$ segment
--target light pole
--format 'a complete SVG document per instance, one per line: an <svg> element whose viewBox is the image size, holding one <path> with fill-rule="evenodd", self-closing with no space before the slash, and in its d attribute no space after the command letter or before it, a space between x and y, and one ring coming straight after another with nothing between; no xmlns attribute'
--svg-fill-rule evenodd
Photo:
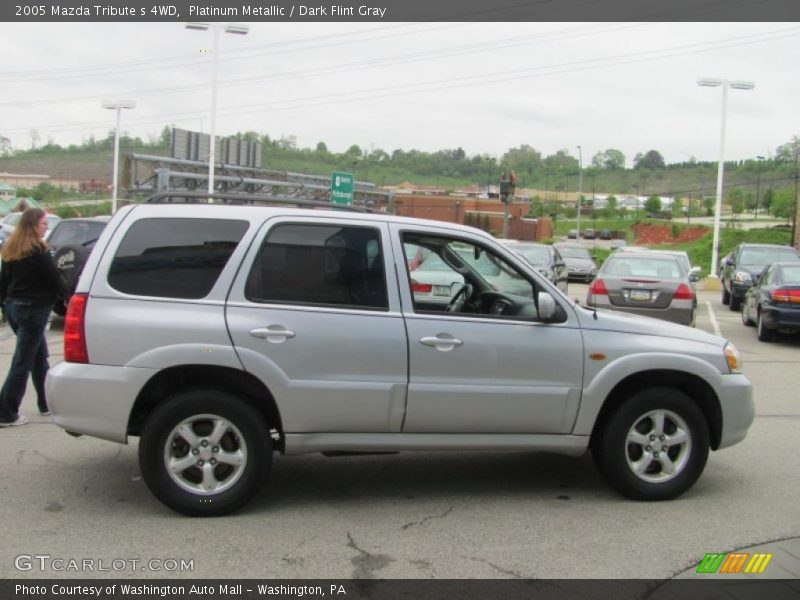
<svg viewBox="0 0 800 600"><path fill-rule="evenodd" d="M185 27L188 29L206 31L213 28L212 65L212 85L210 131L208 182L208 193L213 195L214 187L215 151L215 130L216 122L217 84L219 45L220 33L222 29L226 33L245 35L250 31L248 25L197 23L187 23Z"/></svg>
<svg viewBox="0 0 800 600"><path fill-rule="evenodd" d="M115 141L114 144L113 185L112 200L112 214L116 212L117 208L118 188L119 143L121 111L124 109L132 109L136 107L136 101L124 100L111 101L107 100L102 102L102 107L108 109L116 111Z"/></svg>
<svg viewBox="0 0 800 600"><path fill-rule="evenodd" d="M577 147L579 154L579 178L578 187L577 210L577 239L581 239L581 231L580 227L581 215L581 205L582 183L582 150L580 144Z"/></svg>
<svg viewBox="0 0 800 600"><path fill-rule="evenodd" d="M758 163L757 176L757 194L756 199L754 219L758 219L758 212L760 196L760 176L763 158L765 157L761 156L757 156Z"/></svg>
<svg viewBox="0 0 800 600"><path fill-rule="evenodd" d="M755 87L754 83L745 81L732 81L716 78L702 78L697 81L698 85L705 87L722 87L722 109L720 141L715 208L714 230L712 248L712 256L709 277L718 277L717 265L718 257L719 234L721 215L724 163L724 152L727 103L727 91L729 87L740 90L751 90Z"/></svg>

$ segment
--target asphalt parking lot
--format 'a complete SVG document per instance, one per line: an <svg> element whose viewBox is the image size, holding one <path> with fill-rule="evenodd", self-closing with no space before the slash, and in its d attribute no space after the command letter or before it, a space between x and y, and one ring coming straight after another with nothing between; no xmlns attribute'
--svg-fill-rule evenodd
<svg viewBox="0 0 800 600"><path fill-rule="evenodd" d="M165 508L147 490L138 471L136 439L126 446L89 438L72 438L36 412L32 389L22 405L32 424L0 430L0 514L4 542L0 548L0 578L80 577L423 578L668 578L698 564L707 552L719 552L800 536L800 479L794 459L800 415L796 386L800 369L800 336L766 344L757 341L754 329L742 326L738 315L720 304L718 294L700 293L697 327L713 332L716 327L740 348L755 392L756 419L745 442L710 456L704 475L684 497L670 502L644 503L625 500L608 488L595 471L591 457L571 458L536 453L442 453L412 452L400 455L326 458L319 455L275 458L273 472L261 495L236 516L202 520L181 517ZM0 329L0 368L6 373L15 341L6 327ZM94 561L95 572L54 570L52 559ZM49 333L52 363L61 360L61 322L57 319ZM49 555L48 569L40 569L41 560L26 571L20 556ZM570 284L570 297L585 298L586 286ZM96 571L98 564L111 565L125 560L124 568ZM172 561L191 561L191 569L172 569Z"/></svg>

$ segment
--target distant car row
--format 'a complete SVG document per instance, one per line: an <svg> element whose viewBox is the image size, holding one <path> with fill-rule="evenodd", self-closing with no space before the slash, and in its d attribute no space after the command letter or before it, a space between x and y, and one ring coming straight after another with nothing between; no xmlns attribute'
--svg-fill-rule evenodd
<svg viewBox="0 0 800 600"><path fill-rule="evenodd" d="M584 239L596 239L610 240L614 239L614 232L609 229L604 229L597 231L591 227L583 230L579 235L578 229L570 229L567 237L570 239L577 239L581 237Z"/></svg>

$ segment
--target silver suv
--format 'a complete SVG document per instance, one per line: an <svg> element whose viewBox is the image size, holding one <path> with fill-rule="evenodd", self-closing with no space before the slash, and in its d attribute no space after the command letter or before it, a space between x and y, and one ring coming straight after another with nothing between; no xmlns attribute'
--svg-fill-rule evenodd
<svg viewBox="0 0 800 600"><path fill-rule="evenodd" d="M151 490L165 505L189 515L217 515L235 511L252 498L267 477L273 454L391 452L405 450L537 450L580 456L590 448L598 467L612 487L630 498L650 500L672 499L690 488L704 469L709 451L741 442L754 417L751 384L742 373L739 352L724 339L680 325L579 307L520 257L482 231L458 225L386 215L280 206L213 204L189 196L124 207L113 217L88 258L65 319L65 360L49 371L47 392L56 423L72 434L85 434L121 443L138 435L141 474ZM462 284L454 286L445 304L413 294L409 247L436 254ZM493 277L485 276L487 263L493 266Z"/></svg>

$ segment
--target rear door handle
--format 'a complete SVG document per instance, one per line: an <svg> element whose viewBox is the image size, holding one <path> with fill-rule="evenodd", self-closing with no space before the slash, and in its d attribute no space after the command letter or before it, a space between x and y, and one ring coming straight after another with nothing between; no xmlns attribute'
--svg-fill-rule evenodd
<svg viewBox="0 0 800 600"><path fill-rule="evenodd" d="M463 345L463 341L459 339L449 336L443 337L448 334L438 334L440 335L423 337L420 339L420 343L427 346L434 347L438 350L444 352L452 351L456 347Z"/></svg>
<svg viewBox="0 0 800 600"><path fill-rule="evenodd" d="M296 334L292 331L286 329L279 325L272 325L265 328L256 328L249 331L250 335L257 338L266 340L271 343L282 343L289 339L294 338Z"/></svg>

